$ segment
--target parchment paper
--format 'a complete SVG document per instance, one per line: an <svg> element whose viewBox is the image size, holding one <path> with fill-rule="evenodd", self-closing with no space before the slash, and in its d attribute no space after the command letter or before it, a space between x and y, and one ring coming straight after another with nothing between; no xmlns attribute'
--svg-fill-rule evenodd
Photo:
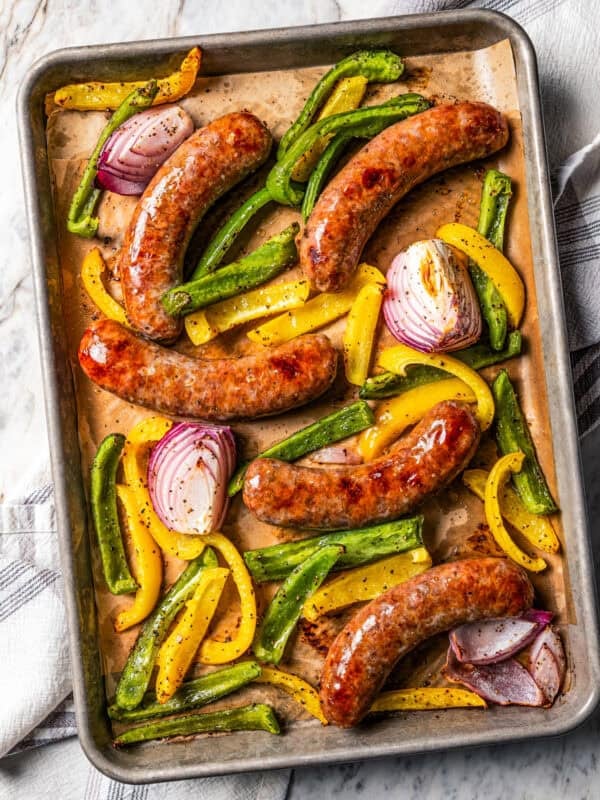
<svg viewBox="0 0 600 800"><path fill-rule="evenodd" d="M477 224L482 175L492 165L512 176L514 191L507 227L506 252L527 285L527 309L522 329L526 342L525 355L505 364L516 383L544 471L556 498L556 492L535 291L525 181L525 164L514 65L508 40L482 51L409 58L404 78L398 84L370 87L365 103L372 104L404 91L417 91L438 102L473 100L487 101L507 114L511 130L510 145L491 159L447 171L410 193L385 219L365 250L364 259L385 272L395 254L416 240L431 237L441 223L451 221ZM80 263L93 243L66 233L65 221L68 205L86 161L108 116L102 112L59 112L51 114L47 129L49 158L53 177L64 294L64 320L69 341L76 392L83 475L87 475L95 449L103 437L114 430L126 433L136 422L153 412L125 403L93 385L81 372L75 352L85 327L99 315L80 283ZM327 68L308 69L199 78L193 93L181 102L198 127L229 111L247 109L261 117L278 139L297 115L313 85ZM426 543L436 562L456 557L497 552L484 523L483 504L457 482L424 505ZM356 393L341 381L319 402L275 419L233 426L246 458L354 398ZM131 598L115 598L104 588L97 551L93 564L103 660L109 697L138 630L116 635L111 623L117 611L131 604ZM328 644L350 612L314 625L301 623L282 666L296 672L316 686ZM260 523L246 510L239 496L232 503L223 531L242 551L302 535ZM126 198L105 192L100 208L100 247L112 270L137 198ZM544 555L550 567L543 575L531 575L537 591L537 605L555 610L561 623L574 622L562 557ZM441 636L401 663L391 681L399 686L437 683L447 639ZM270 165L229 195L201 224L187 255L191 264L221 220L254 190ZM300 216L294 209L267 210L229 256L250 250ZM204 357L239 354L255 349L241 329L197 349L183 339L177 347ZM233 635L239 612L234 589L228 586L218 612L215 636ZM244 699L270 697L288 720L303 716L296 705L268 687L252 687L243 691ZM489 464L496 457L494 443L486 436L474 464ZM169 586L183 566L177 559L165 557L165 587ZM262 610L276 587L269 585L257 588L259 606ZM343 320L324 330L340 346ZM377 344L379 350L394 342L381 324ZM113 275L109 288L116 298L121 299L117 275ZM558 516L553 522L561 540L563 535ZM297 273L296 268L278 279L288 281ZM485 374L490 379L499 368L490 368Z"/></svg>

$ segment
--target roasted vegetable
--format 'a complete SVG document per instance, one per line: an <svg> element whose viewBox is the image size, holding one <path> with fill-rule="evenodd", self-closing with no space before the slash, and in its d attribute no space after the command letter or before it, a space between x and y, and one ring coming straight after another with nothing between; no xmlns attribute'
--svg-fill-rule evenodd
<svg viewBox="0 0 600 800"><path fill-rule="evenodd" d="M304 195L304 188L292 181L292 174L297 162L313 145L320 137L337 133L342 130L355 136L367 138L380 132L382 128L425 110L429 107L430 103L418 94L405 94L382 105L362 108L323 119L315 123L293 142L272 169L267 178L267 187L273 199L283 205L300 206Z"/></svg>
<svg viewBox="0 0 600 800"><path fill-rule="evenodd" d="M296 260L297 256L295 237L299 229L298 223L294 223L284 230L270 239L250 254L223 268L213 275L208 275L173 288L163 295L161 301L167 313L173 316L182 316L195 310L226 299L264 283L277 275Z"/></svg>
<svg viewBox="0 0 600 800"><path fill-rule="evenodd" d="M365 50L356 52L340 61L319 80L306 102L299 116L282 138L278 150L277 156L280 161L293 144L309 126L316 113L326 100L338 80L358 75L365 77L368 81L385 82L397 81L404 71L404 65L400 57L388 50Z"/></svg>
<svg viewBox="0 0 600 800"><path fill-rule="evenodd" d="M95 148L87 164L80 182L71 202L67 217L67 227L70 232L90 239L96 234L99 224L98 218L93 216L96 205L102 191L94 186L98 165L98 159L104 145L109 137L118 127L135 114L151 105L159 89L155 80L148 83L130 93L122 102L113 114L101 133Z"/></svg>
<svg viewBox="0 0 600 800"><path fill-rule="evenodd" d="M110 592L117 595L135 592L138 586L131 574L127 563L118 516L116 488L116 476L120 456L125 443L125 437L117 433L107 435L99 446L91 467L90 497L92 514L98 542L104 578Z"/></svg>
<svg viewBox="0 0 600 800"><path fill-rule="evenodd" d="M448 374L442 370L433 367L421 365L416 365L407 368L405 375L399 375L386 371L367 379L359 391L359 396L364 399L382 399L400 394L419 386L448 378ZM522 347L522 337L520 331L514 331L509 334L506 348L501 351L494 351L485 345L479 344L467 349L453 353L453 357L461 361L474 370L478 370L520 355Z"/></svg>
<svg viewBox="0 0 600 800"><path fill-rule="evenodd" d="M193 595L204 570L219 566L216 557L211 548L206 548L200 557L189 563L150 617L146 621L127 660L116 689L116 703L121 709L130 710L136 708L141 702L148 687L160 645L166 636L170 625L186 601Z"/></svg>
<svg viewBox="0 0 600 800"><path fill-rule="evenodd" d="M260 583L285 579L291 571L320 549L332 545L343 546L343 553L333 566L333 571L364 565L384 557L414 549L423 545L422 532L423 516L414 516L362 529L334 532L298 541L284 543L244 552L244 559L255 580Z"/></svg>
<svg viewBox="0 0 600 800"><path fill-rule="evenodd" d="M370 709L369 713L396 711L434 710L449 708L487 708L487 703L483 698L473 692L468 690L443 687L422 687L388 691L379 694Z"/></svg>
<svg viewBox="0 0 600 800"><path fill-rule="evenodd" d="M126 722L144 720L168 715L197 708L216 701L255 680L261 673L261 667L254 661L244 661L200 677L182 684L174 695L164 703L159 703L154 692L150 692L145 695L142 702L137 708L127 711L114 704L109 707L108 712L111 719Z"/></svg>
<svg viewBox="0 0 600 800"><path fill-rule="evenodd" d="M359 386L363 384L367 377L369 370L377 325L382 302L384 289L383 285L374 282L366 285L360 290L349 312L343 339L345 372L349 383Z"/></svg>
<svg viewBox="0 0 600 800"><path fill-rule="evenodd" d="M525 453L525 460L520 471L513 475L513 482L526 509L533 514L550 514L558 509L553 499L536 456L533 442L516 394L506 370L501 370L492 385L492 389L496 403L496 439L500 452L504 455L519 451Z"/></svg>
<svg viewBox="0 0 600 800"><path fill-rule="evenodd" d="M139 742L175 736L185 736L198 733L243 730L261 730L274 734L280 733L280 728L273 710L270 706L263 704L254 704L238 708L207 713L186 715L144 724L126 731L114 739L115 746L128 745Z"/></svg>
<svg viewBox="0 0 600 800"><path fill-rule="evenodd" d="M487 171L483 183L477 232L486 237L498 250L503 251L504 230L508 206L512 193L510 176L493 169ZM469 268L482 311L482 315L487 323L490 343L493 350L501 350L505 342L507 330L507 311L501 296L491 280L486 274L474 261L470 259Z"/></svg>
<svg viewBox="0 0 600 800"><path fill-rule="evenodd" d="M266 610L257 632L253 647L254 653L260 661L277 664L281 661L287 642L301 615L304 602L318 589L322 582L344 551L340 545L329 545L315 551L291 572L280 587Z"/></svg>
<svg viewBox="0 0 600 800"><path fill-rule="evenodd" d="M373 424L374 419L372 411L366 402L358 401L324 417L265 450L257 457L268 458L276 458L286 461L293 461L302 457L307 454L337 442L361 431ZM242 489L245 475L250 462L245 462L234 474L229 484L228 491L229 496L233 496Z"/></svg>
<svg viewBox="0 0 600 800"><path fill-rule="evenodd" d="M324 725L328 724L321 708L318 692L308 683L296 675L271 667L262 667L260 675L254 681L255 683L266 684L270 684L281 689L291 696L310 714L316 718Z"/></svg>
<svg viewBox="0 0 600 800"><path fill-rule="evenodd" d="M108 318L116 321L125 326L129 327L124 308L109 294L104 285L102 279L106 266L105 262L99 249L95 247L86 254L81 269L81 280L89 296L102 313Z"/></svg>

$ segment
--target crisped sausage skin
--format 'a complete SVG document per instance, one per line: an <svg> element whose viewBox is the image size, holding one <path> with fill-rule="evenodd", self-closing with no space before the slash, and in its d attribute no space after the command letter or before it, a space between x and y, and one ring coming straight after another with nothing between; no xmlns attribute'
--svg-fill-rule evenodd
<svg viewBox="0 0 600 800"><path fill-rule="evenodd" d="M480 437L479 424L467 405L449 401L436 405L407 436L402 437L382 458L360 466L322 467L307 467L290 464L274 459L256 459L248 469L244 485L244 503L259 519L275 525L321 529L339 529L354 528L399 517L415 508L427 495L442 488L467 466L478 445Z"/></svg>
<svg viewBox="0 0 600 800"><path fill-rule="evenodd" d="M533 599L533 588L525 572L508 559L488 557L451 562L437 566L388 590L358 611L339 634L329 649L322 673L320 694L323 711L329 722L344 727L356 725L367 712L397 661L420 643L431 637L461 624L487 618L515 616L531 606Z"/></svg>
<svg viewBox="0 0 600 800"><path fill-rule="evenodd" d="M92 324L84 334L79 347L79 361L86 375L96 384L126 400L166 413L212 420L250 419L280 413L311 401L326 391L334 380L337 368L337 352L325 335L307 335L280 346L240 358L205 360L189 357L138 337L115 321L105 319Z"/></svg>
<svg viewBox="0 0 600 800"><path fill-rule="evenodd" d="M148 338L164 342L174 341L181 331L182 321L168 315L159 301L163 294L181 282L185 251L195 227L208 209L216 200L264 162L271 148L271 135L264 125L251 113L237 112L222 116L194 133L181 145L157 172L139 200L128 228L120 255L119 268L127 316L132 326Z"/></svg>
<svg viewBox="0 0 600 800"><path fill-rule="evenodd" d="M440 105L389 127L364 146L335 176L321 194L298 242L301 266L306 276L320 291L337 291L345 286L357 267L364 246L382 219L407 192L435 174L454 166L488 156L505 145L508 138L508 124L500 112L485 103L462 102L454 105Z"/></svg>

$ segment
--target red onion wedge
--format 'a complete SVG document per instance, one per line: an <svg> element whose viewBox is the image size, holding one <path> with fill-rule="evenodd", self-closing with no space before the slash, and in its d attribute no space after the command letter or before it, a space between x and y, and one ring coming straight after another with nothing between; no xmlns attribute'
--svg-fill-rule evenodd
<svg viewBox="0 0 600 800"><path fill-rule="evenodd" d="M475 665L484 665L496 663L511 657L528 645L540 631L540 625L536 622L518 617L509 617L498 619L490 619L464 624L452 630L449 636L451 646L458 661Z"/></svg>
<svg viewBox="0 0 600 800"><path fill-rule="evenodd" d="M194 131L194 125L190 116L178 105L164 105L138 113L123 124L109 137L99 155L96 182L99 187L124 195L140 195L158 169L179 146Z"/></svg>
<svg viewBox="0 0 600 800"><path fill-rule="evenodd" d="M529 669L534 679L541 689L546 697L548 704L552 704L563 682L566 671L566 658L562 641L560 636L554 628L548 625L542 630L533 643L529 655Z"/></svg>
<svg viewBox="0 0 600 800"><path fill-rule="evenodd" d="M236 465L236 444L231 428L224 426L209 426L193 423L182 422L174 424L167 434L156 444L151 453L148 466L148 487L153 507L161 521L170 529L178 532L203 534L218 530L224 519L228 504L227 485Z"/></svg>
<svg viewBox="0 0 600 800"><path fill-rule="evenodd" d="M327 446L314 452L310 456L310 460L316 463L327 464L338 464L357 465L363 463L363 458L357 451L351 448L338 445Z"/></svg>
<svg viewBox="0 0 600 800"><path fill-rule="evenodd" d="M521 615L522 619L523 619L535 622L539 624L540 628L546 626L552 621L554 614L549 611L530 608Z"/></svg>
<svg viewBox="0 0 600 800"><path fill-rule="evenodd" d="M547 704L547 699L530 674L519 662L511 658L495 664L480 665L464 664L456 658L453 648L449 646L446 664L443 669L443 674L449 681L462 684L482 697L487 701L500 705L518 705L540 707Z"/></svg>
<svg viewBox="0 0 600 800"><path fill-rule="evenodd" d="M395 257L387 274L387 288L383 306L383 313L389 330L397 340L422 352L446 352L465 348L476 342L481 334L482 324L479 304L468 271L466 257L440 239L417 241Z"/></svg>

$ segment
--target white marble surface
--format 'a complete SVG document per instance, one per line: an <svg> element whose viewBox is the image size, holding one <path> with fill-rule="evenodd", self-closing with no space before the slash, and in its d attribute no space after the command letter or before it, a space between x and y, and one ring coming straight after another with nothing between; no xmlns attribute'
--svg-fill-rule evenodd
<svg viewBox="0 0 600 800"><path fill-rule="evenodd" d="M259 2L170 0L141 3L122 0L101 3L91 0L4 0L0 5L0 151L4 155L0 201L3 235L0 246L0 501L20 497L30 485L38 483L48 461L29 265L29 254L20 176L14 107L17 88L30 65L44 53L65 46L302 24L406 12L416 6L408 0L283 0ZM596 756L600 719L598 715L576 733L556 740L376 762L296 771L290 790L291 800L331 797L385 797L459 800L507 798L522 800L563 797L592 798L600 796L600 770ZM600 464L600 429L585 441L584 452L592 521L600 511L600 487L596 478ZM562 75L557 82L543 84L546 109L553 113L562 98L571 109L576 86L590 81L593 72L574 79ZM581 145L556 136L552 152L560 159ZM526 0L513 0L503 4L529 20ZM550 54L540 52L542 78ZM547 0L542 5L560 6L559 0ZM435 0L425 0L420 7L433 7ZM465 2L456 1L447 5L464 6Z"/></svg>

